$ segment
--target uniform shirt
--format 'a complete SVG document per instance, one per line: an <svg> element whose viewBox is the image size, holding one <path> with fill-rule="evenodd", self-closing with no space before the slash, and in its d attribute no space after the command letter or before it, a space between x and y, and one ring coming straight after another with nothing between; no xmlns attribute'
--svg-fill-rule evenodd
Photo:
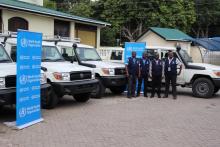
<svg viewBox="0 0 220 147"><path fill-rule="evenodd" d="M166 60L165 58L164 65L164 70L166 70L165 67L166 69L165 65L166 66L165 64L167 59L168 61L168 67L173 66L172 65L172 61L174 60L174 57L170 59L169 56ZM176 70L178 75L178 66L182 66L182 64L178 58L175 58L175 62L176 66L177 69ZM168 68L168 69L169 69L170 68ZM171 71L170 70L170 72L171 72Z"/></svg>
<svg viewBox="0 0 220 147"><path fill-rule="evenodd" d="M176 58L176 64L179 66L183 65L182 64L178 58ZM173 58L169 59L171 58L168 58L169 62L170 65L171 63L174 58L173 56Z"/></svg>
<svg viewBox="0 0 220 147"><path fill-rule="evenodd" d="M164 65L165 65L163 61L161 59L162 65L162 78L164 74ZM149 68L150 73L151 78L152 76L152 62L150 65L150 70ZM159 60L153 59L156 63L157 65L159 61Z"/></svg>

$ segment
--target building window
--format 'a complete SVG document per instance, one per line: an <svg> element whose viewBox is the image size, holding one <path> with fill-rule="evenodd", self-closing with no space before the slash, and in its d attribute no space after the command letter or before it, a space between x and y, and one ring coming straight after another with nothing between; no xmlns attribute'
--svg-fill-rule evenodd
<svg viewBox="0 0 220 147"><path fill-rule="evenodd" d="M13 17L9 19L8 22L8 30L13 32L17 32L17 28L18 29L28 30L28 21L20 17Z"/></svg>
<svg viewBox="0 0 220 147"><path fill-rule="evenodd" d="M64 37L69 37L70 35L70 22L58 20L54 20L54 35L56 35Z"/></svg>

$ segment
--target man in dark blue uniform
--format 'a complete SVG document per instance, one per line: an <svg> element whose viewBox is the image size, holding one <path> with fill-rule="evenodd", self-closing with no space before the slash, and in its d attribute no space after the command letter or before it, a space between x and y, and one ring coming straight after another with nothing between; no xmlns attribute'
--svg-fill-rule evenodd
<svg viewBox="0 0 220 147"><path fill-rule="evenodd" d="M179 58L174 57L174 55L172 51L170 51L168 55L168 58L165 59L164 67L165 79L165 93L164 98L167 98L168 96L170 84L170 81L172 86L172 91L173 99L176 99L177 98L176 85L177 75L180 75L181 74L182 66L181 62L177 59ZM177 71L177 65L181 66L180 67L180 70L178 74Z"/></svg>
<svg viewBox="0 0 220 147"><path fill-rule="evenodd" d="M138 82L137 96L140 96L141 87L142 83L143 80L144 82L144 97L148 97L147 94L148 79L149 75L150 61L148 58L148 56L146 52L144 52L142 56L142 59L140 59L140 66L139 70L140 68Z"/></svg>
<svg viewBox="0 0 220 147"><path fill-rule="evenodd" d="M139 74L139 61L136 57L136 52L132 51L132 57L129 57L127 62L126 65L126 72L128 79L128 87L127 91L128 89L127 96L128 98L135 97L136 83L137 78Z"/></svg>
<svg viewBox="0 0 220 147"><path fill-rule="evenodd" d="M150 76L152 79L152 89L151 98L153 98L155 94L155 88L157 88L157 92L158 98L161 98L161 84L163 73L163 64L161 60L160 61L159 56L158 52L155 56L155 59L152 60L150 68Z"/></svg>

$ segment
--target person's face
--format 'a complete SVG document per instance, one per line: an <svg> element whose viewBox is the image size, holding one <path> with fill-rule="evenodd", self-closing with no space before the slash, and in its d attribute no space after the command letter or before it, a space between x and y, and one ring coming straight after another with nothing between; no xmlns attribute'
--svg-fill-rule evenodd
<svg viewBox="0 0 220 147"><path fill-rule="evenodd" d="M147 58L147 54L145 52L143 55L144 60L145 59Z"/></svg>
<svg viewBox="0 0 220 147"><path fill-rule="evenodd" d="M156 54L156 59L159 59L159 54Z"/></svg>
<svg viewBox="0 0 220 147"><path fill-rule="evenodd" d="M136 56L136 52L132 52L132 57L135 58Z"/></svg>
<svg viewBox="0 0 220 147"><path fill-rule="evenodd" d="M169 58L173 58L173 52L169 52Z"/></svg>

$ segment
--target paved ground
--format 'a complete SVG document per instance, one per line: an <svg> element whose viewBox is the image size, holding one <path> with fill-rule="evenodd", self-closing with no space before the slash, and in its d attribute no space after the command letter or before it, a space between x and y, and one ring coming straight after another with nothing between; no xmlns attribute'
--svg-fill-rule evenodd
<svg viewBox="0 0 220 147"><path fill-rule="evenodd" d="M211 99L203 99L191 97L190 92L186 92L182 91L180 95L176 101L170 98L166 99L160 99L156 98L152 99L147 99L142 97L134 99L127 99L122 96L107 95L104 99L91 99L88 103L82 104L77 103L68 97L60 103L58 107L52 110L43 110L43 117L45 121L31 127L18 131L4 126L1 122L13 120L14 116L14 110L10 109L4 109L0 111L0 147L74 147L131 147L220 147L220 93Z"/></svg>

